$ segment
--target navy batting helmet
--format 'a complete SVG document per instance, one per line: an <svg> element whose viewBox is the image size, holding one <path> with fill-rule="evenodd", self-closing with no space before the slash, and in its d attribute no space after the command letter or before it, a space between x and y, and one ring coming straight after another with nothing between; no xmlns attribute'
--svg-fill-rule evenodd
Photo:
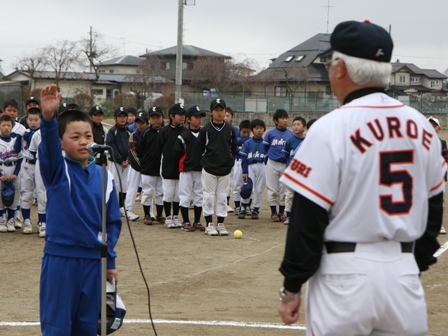
<svg viewBox="0 0 448 336"><path fill-rule="evenodd" d="M1 194L2 198L2 202L5 207L8 207L12 205L14 201L15 193L15 186L13 182L14 181L8 180L3 182L2 183Z"/></svg>

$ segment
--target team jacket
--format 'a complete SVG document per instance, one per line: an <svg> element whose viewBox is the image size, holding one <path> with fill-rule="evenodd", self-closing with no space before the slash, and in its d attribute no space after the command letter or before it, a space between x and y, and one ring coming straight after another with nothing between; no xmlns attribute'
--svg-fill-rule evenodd
<svg viewBox="0 0 448 336"><path fill-rule="evenodd" d="M292 131L288 129L280 129L277 127L267 132L264 138L264 142L269 159L278 162L286 163L286 159L283 153L283 147L286 141L294 135Z"/></svg>
<svg viewBox="0 0 448 336"><path fill-rule="evenodd" d="M195 147L197 143L197 138L199 134L199 130L194 131L188 128L188 129L178 136L178 139L175 145L174 150L176 157L179 157L179 172L201 171L202 167L199 160L195 160L193 153Z"/></svg>
<svg viewBox="0 0 448 336"><path fill-rule="evenodd" d="M237 145L235 157L238 160L243 158L243 156L239 153L242 148L242 147L246 141L250 139L252 137L238 137L237 140Z"/></svg>
<svg viewBox="0 0 448 336"><path fill-rule="evenodd" d="M161 154L159 146L159 134L160 130L156 130L151 127L153 126L148 126L143 132L140 140L137 145L136 153L140 161L140 170L141 174L152 176L159 176L160 172Z"/></svg>
<svg viewBox="0 0 448 336"><path fill-rule="evenodd" d="M140 171L140 161L137 154L137 147L142 135L142 132L141 132L137 130L131 134L129 139L128 146L128 161L129 161L132 168L137 171Z"/></svg>
<svg viewBox="0 0 448 336"><path fill-rule="evenodd" d="M263 141L263 139L259 139L252 137L244 143L243 147L239 152L242 157L242 174L248 174L248 167L250 164L261 163L265 163L266 161L267 155Z"/></svg>
<svg viewBox="0 0 448 336"><path fill-rule="evenodd" d="M199 159L204 170L213 175L218 176L224 176L229 174L234 164L234 159L237 145L236 136L232 126L225 122L221 125L217 125L210 122L201 128L198 138L198 143L196 148L195 157L198 161Z"/></svg>
<svg viewBox="0 0 448 336"><path fill-rule="evenodd" d="M13 174L18 176L21 168L21 164L23 159L20 157L22 146L22 139L21 134L11 133L9 137L0 137L0 161L2 164L16 162L15 168ZM0 169L0 176L4 176L3 175Z"/></svg>
<svg viewBox="0 0 448 336"><path fill-rule="evenodd" d="M130 133L125 127L119 127L115 125L107 132L106 141L106 145L111 146L111 150L113 151L113 155L114 156L110 155L109 160L120 164L127 160L128 146L129 139Z"/></svg>
<svg viewBox="0 0 448 336"><path fill-rule="evenodd" d="M162 155L161 172L162 177L166 179L172 179L176 180L179 179L179 157L176 156L173 149L178 139L178 136L184 132L186 129L183 125L174 126L170 124L162 128L162 129L159 135L159 144Z"/></svg>
<svg viewBox="0 0 448 336"><path fill-rule="evenodd" d="M53 120L41 120L41 127L42 141L39 147L39 157L41 174L47 191L47 220L44 253L57 256L73 258L101 259L102 206L102 168L96 164L93 158L89 158L89 163L84 170L79 162L63 156L57 126L57 121ZM107 240L108 249L107 262L107 269L114 269L116 255L114 248L118 240L121 230L121 221L117 193L112 175L107 171L106 206Z"/></svg>
<svg viewBox="0 0 448 336"><path fill-rule="evenodd" d="M106 130L102 124L102 123L97 124L92 122L92 126L93 132L94 142L97 144L104 145L105 143L107 131Z"/></svg>

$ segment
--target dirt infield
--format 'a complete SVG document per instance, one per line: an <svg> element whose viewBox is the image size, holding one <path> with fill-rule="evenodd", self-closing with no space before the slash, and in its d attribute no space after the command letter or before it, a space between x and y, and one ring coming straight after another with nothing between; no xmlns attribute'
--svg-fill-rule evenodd
<svg viewBox="0 0 448 336"><path fill-rule="evenodd" d="M130 223L145 276L150 287L151 297L151 309L158 335L227 335L305 335L303 310L298 324L291 328L283 329L277 312L278 290L282 284L282 277L278 269L283 254L286 226L280 223L273 223L268 220L269 213L266 206L261 211L259 220L239 220L231 213L225 221L229 231L242 230L243 238L238 240L231 237L210 237L201 232L184 232L179 229L167 229L160 225L146 226L142 224L142 216L138 221ZM1 255L0 318L0 335L10 336L27 335L40 335L38 298L40 265L44 241L37 234L25 235L20 232L0 234ZM118 246L119 289L127 308L126 324L113 335L155 335L149 322L147 292L139 270L129 231L125 223ZM448 311L446 301L448 294L448 252L441 255L437 264L421 276L427 297L429 328L429 335L448 335ZM135 213L143 216L140 204L136 203ZM442 245L448 241L445 234L439 239ZM448 230L448 211L443 218Z"/></svg>

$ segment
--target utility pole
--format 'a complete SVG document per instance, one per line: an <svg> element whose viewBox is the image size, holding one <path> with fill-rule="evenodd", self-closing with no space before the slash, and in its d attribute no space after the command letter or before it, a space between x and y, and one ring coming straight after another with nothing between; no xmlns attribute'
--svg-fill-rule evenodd
<svg viewBox="0 0 448 336"><path fill-rule="evenodd" d="M92 58L93 50L92 52L93 44L93 35L92 37L93 32L92 30L92 26L90 26L90 32L89 49L89 58ZM90 61L89 64L90 64L90 68L89 69L91 73L92 71L92 61Z"/></svg>
<svg viewBox="0 0 448 336"><path fill-rule="evenodd" d="M183 45L183 12L184 0L178 0L178 21L177 42L176 65L175 88L175 103L182 103L183 99L181 98L182 92L182 73L183 57L182 53Z"/></svg>

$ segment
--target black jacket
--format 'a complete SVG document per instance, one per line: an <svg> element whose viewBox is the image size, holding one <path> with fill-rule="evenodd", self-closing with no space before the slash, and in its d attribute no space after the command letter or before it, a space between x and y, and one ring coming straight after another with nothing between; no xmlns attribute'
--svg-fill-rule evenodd
<svg viewBox="0 0 448 336"><path fill-rule="evenodd" d="M136 152L138 157L140 161L140 173L144 175L155 176L160 176L160 172L161 154L159 147L159 134L160 130L156 130L149 126L142 132L141 140L137 144L137 148Z"/></svg>
<svg viewBox="0 0 448 336"><path fill-rule="evenodd" d="M183 125L174 126L170 124L162 128L162 129L159 135L159 142L160 148L162 155L162 165L161 174L163 178L168 179L179 179L179 157L175 155L174 149L175 145L178 140L178 136L184 132L186 129Z"/></svg>

